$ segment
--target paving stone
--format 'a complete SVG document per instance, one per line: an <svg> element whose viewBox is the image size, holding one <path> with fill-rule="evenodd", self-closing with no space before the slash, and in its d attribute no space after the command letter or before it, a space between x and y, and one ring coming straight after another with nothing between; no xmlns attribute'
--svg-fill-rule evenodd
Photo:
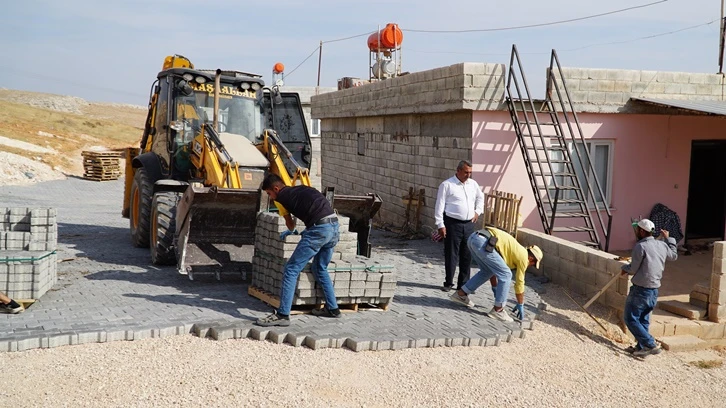
<svg viewBox="0 0 726 408"><path fill-rule="evenodd" d="M336 265L347 270L333 273L335 283L357 285L360 292L347 294L350 302L381 302L387 299L379 294L366 296L367 267L392 265L399 270L406 270L405 276L382 269L373 272L381 277L377 290L395 290L395 296L387 311L345 313L343 319L322 319L307 315L293 315L291 327L260 330L252 328L252 321L269 313L270 307L247 294L247 284L240 275L224 275L221 282L200 276L194 282L178 274L174 266L150 269L149 254L128 243L128 220L118 216L118 197L123 193L123 180L101 183L89 183L83 180L69 179L24 186L0 186L0 196L8 207L56 207L58 227L53 233L58 240L58 259L72 259L58 264L58 283L23 314L9 316L0 315L0 351L17 351L20 338L13 335L14 328L22 328L25 335L32 333L39 340L25 341L22 346L54 347L100 340L101 332L105 333L105 342L197 333L206 336L212 327L232 327L232 338L259 338L301 346L310 335L314 345L327 343L328 347L345 347L355 351L444 346L449 338L449 345L488 346L497 345L503 340L520 337L534 326L531 320L514 329L483 315L488 306L473 310L457 307L438 289L442 277L421 266L429 263L443 267L443 255L438 244L424 240L410 242L406 252L416 251L418 266L400 250L400 240L383 231L373 230L371 240L376 243L373 260L354 256L349 263L336 260ZM545 306L529 286L526 308L535 318L539 308ZM477 295L481 305L491 305L491 294L484 291ZM270 232L261 241L279 242L279 232ZM257 260L257 264L280 269L283 263ZM251 260L255 248L242 247ZM94 253L96 257L86 257L82 251ZM312 273L301 274L301 281ZM272 278L271 285L280 284Z"/></svg>

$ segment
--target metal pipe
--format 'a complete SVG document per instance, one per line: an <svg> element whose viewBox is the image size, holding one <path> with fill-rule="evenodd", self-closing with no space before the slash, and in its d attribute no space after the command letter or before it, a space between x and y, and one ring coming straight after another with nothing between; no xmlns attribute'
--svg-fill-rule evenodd
<svg viewBox="0 0 726 408"><path fill-rule="evenodd" d="M319 47L319 54L318 69L317 78L316 95L320 94L319 93L321 69L322 51L323 43L321 39Z"/></svg>
<svg viewBox="0 0 726 408"><path fill-rule="evenodd" d="M219 96L221 75L222 71L217 68L215 78L214 98L213 109L214 109L213 114L213 127L216 132L220 132L218 119L219 101Z"/></svg>

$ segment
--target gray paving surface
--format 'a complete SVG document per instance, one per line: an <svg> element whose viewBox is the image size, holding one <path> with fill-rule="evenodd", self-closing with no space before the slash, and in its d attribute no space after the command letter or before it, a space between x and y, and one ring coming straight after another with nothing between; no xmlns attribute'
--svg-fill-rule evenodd
<svg viewBox="0 0 726 408"><path fill-rule="evenodd" d="M148 249L134 248L130 242L127 219L121 218L122 180L101 183L75 178L26 186L0 186L0 206L51 207L58 209L59 247L58 283L26 311L18 315L0 315L0 351L12 351L72 344L136 339L193 333L219 339L247 337L314 348L345 347L356 351L441 346L475 346L494 345L524 336L541 306L534 279L528 279L526 298L527 322L503 324L484 315L492 305L493 297L487 284L471 297L478 305L473 309L467 309L451 302L439 288L443 279L443 246L428 240L401 240L391 232L373 231L374 258L395 266L400 279L393 303L388 311L366 311L344 314L343 319L329 319L307 315L295 315L291 326L286 328L257 328L251 322L271 312L271 308L257 299L247 295L247 284L239 277L226 275L221 283L210 277L197 277L192 281L176 272L174 267L159 268L151 265Z"/></svg>

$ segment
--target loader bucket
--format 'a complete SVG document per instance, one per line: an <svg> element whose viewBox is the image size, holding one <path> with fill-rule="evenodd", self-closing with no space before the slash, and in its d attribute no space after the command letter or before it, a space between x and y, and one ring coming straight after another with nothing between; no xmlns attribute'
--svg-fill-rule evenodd
<svg viewBox="0 0 726 408"><path fill-rule="evenodd" d="M221 272L239 272L244 276L251 266L252 249L245 251L241 247L254 245L256 218L259 207L260 195L259 191L244 191L236 189L230 189L189 186L178 205L176 220L176 234L177 240L176 249L179 273L188 274L191 280L194 273L214 273L219 280Z"/></svg>
<svg viewBox="0 0 726 408"><path fill-rule="evenodd" d="M382 204L382 200L377 194L371 193L365 196L359 196L335 194L332 188L327 188L325 195L339 214L350 219L349 227L349 231L357 233L358 237L357 253L367 257L371 257L371 245L369 242L370 231L372 226L372 220L379 210Z"/></svg>

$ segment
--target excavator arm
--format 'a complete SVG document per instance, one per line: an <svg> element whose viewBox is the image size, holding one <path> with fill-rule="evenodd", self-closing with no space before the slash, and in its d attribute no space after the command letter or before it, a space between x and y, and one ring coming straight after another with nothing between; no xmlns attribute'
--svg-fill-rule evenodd
<svg viewBox="0 0 726 408"><path fill-rule="evenodd" d="M312 186L309 173L309 169L300 166L294 158L292 153L287 148L274 130L267 129L263 133L261 142L256 145L259 151L265 155L270 163L270 171L280 177L287 186L301 185ZM287 160L290 166L294 168L294 172L290 172L285 164L283 157Z"/></svg>

